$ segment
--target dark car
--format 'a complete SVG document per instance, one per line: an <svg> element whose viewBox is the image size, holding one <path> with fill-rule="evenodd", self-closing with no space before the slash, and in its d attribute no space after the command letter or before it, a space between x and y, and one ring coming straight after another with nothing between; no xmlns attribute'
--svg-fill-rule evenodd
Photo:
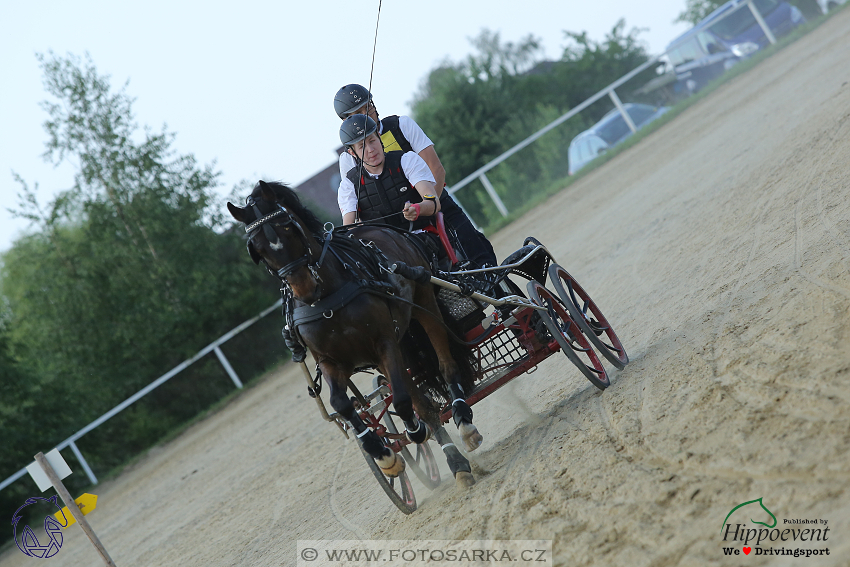
<svg viewBox="0 0 850 567"><path fill-rule="evenodd" d="M718 8L703 20L704 25L713 36L728 49L740 57L747 56L770 43L764 32L752 12L747 6L747 0L732 0ZM775 37L786 34L805 21L803 14L798 8L780 0L754 0L753 3Z"/></svg>
<svg viewBox="0 0 850 567"><path fill-rule="evenodd" d="M677 92L694 93L716 78L723 74L743 58L730 50L707 30L695 28L669 45L666 54L675 72L677 83L673 89Z"/></svg>
<svg viewBox="0 0 850 567"><path fill-rule="evenodd" d="M568 152L569 168L569 174L572 175L592 160L631 136L632 132L619 110L615 108L609 112L598 122L589 129L576 136L570 144ZM655 107L643 104L626 103L623 106L634 124L638 129L653 121L665 113L670 107Z"/></svg>
<svg viewBox="0 0 850 567"><path fill-rule="evenodd" d="M666 53L677 76L676 91L695 92L736 64L740 60L749 56L770 43L745 0L731 0L716 9L692 29L677 38L669 44ZM779 0L754 0L754 5L775 37L784 35L806 20L799 9Z"/></svg>

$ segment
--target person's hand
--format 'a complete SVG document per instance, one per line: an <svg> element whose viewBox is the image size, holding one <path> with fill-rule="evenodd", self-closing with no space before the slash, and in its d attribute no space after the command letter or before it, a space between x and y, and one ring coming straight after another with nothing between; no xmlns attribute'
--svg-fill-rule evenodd
<svg viewBox="0 0 850 567"><path fill-rule="evenodd" d="M406 202L403 211L403 215L405 219L411 222L417 220L420 215L421 210L421 206L419 203L415 204L411 204L410 202Z"/></svg>

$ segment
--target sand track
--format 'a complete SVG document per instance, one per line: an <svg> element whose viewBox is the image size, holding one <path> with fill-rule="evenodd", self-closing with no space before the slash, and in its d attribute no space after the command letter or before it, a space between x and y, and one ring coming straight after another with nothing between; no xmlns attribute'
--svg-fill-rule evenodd
<svg viewBox="0 0 850 567"><path fill-rule="evenodd" d="M556 565L736 565L745 560L724 558L718 528L732 506L761 496L778 518L819 518L829 520L831 556L812 559L746 557L752 565L850 565L850 382L850 16L847 9L814 32L712 94L642 142L523 217L493 238L501 258L517 247L526 235L535 235L588 290L615 325L633 361L624 371L611 370L613 386L600 394L558 355L476 406L476 422L486 441L471 457L479 483L466 493L456 489L445 468L443 485L431 493L414 480L421 509L407 518L395 510L379 489L355 446L319 418L297 372L287 367L98 490L100 501L90 520L119 566L293 565L296 539L514 538L554 540ZM76 529L50 565L98 565L98 559ZM0 564L11 567L32 561L13 548L3 555Z"/></svg>

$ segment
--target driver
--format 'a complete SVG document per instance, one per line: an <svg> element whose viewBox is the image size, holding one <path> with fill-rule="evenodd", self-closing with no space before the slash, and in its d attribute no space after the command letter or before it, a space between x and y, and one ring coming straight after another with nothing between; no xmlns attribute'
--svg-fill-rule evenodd
<svg viewBox="0 0 850 567"><path fill-rule="evenodd" d="M351 84L340 88L334 99L334 108L339 117L344 120L350 116L360 114L368 115L377 125L377 132L383 143L385 152L399 151L416 153L425 161L432 173L435 180L436 195L439 199L446 224L455 230L468 259L477 267L496 266L497 262L492 245L471 223L469 219L447 191L443 190L445 178L445 171L435 150L433 143L410 117L393 115L380 119L370 93L364 86L356 84ZM343 152L339 159L341 181L339 195L341 195L346 175L357 162L349 152ZM340 209L344 204L340 199Z"/></svg>
<svg viewBox="0 0 850 567"><path fill-rule="evenodd" d="M435 179L427 163L417 153L397 151L386 153L377 131L377 124L371 117L361 114L356 114L344 119L339 131L340 139L352 164L341 180L338 195L344 225L349 225L359 220L375 220L404 229L420 230L432 222L432 218L440 209L440 201L437 197Z"/></svg>

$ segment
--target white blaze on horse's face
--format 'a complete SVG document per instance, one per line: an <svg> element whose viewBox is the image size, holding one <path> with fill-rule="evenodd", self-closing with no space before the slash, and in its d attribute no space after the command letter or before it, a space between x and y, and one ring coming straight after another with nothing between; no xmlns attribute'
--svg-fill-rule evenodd
<svg viewBox="0 0 850 567"><path fill-rule="evenodd" d="M277 251L278 251L284 248L282 241L278 238L275 242L270 242L269 245L272 250Z"/></svg>

